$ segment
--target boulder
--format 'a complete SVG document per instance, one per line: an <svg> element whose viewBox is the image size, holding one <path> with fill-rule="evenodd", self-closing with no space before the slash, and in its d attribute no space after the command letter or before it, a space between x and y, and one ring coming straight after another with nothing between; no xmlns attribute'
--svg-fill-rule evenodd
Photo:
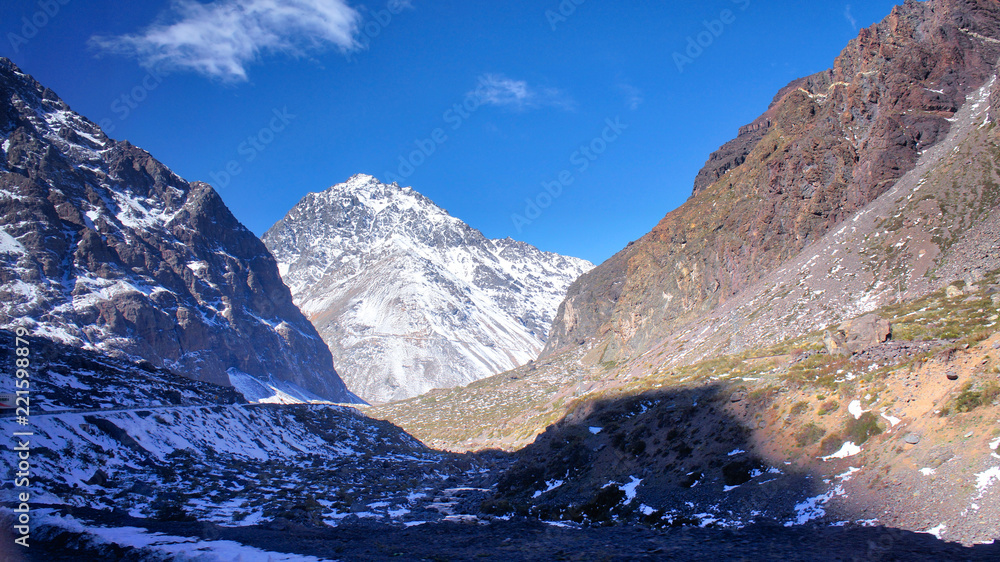
<svg viewBox="0 0 1000 562"><path fill-rule="evenodd" d="M953 450L943 445L940 445L933 448L929 451L924 464L931 468L935 469L954 457L955 455Z"/></svg>
<svg viewBox="0 0 1000 562"><path fill-rule="evenodd" d="M890 340L892 336L892 327L891 323L875 314L868 314L847 322L838 327L844 333L846 341L845 346L850 353L854 354Z"/></svg>
<svg viewBox="0 0 1000 562"><path fill-rule="evenodd" d="M156 491L153 486L148 483L139 481L134 483L128 491L130 493L131 493L147 497L152 497L156 495Z"/></svg>
<svg viewBox="0 0 1000 562"><path fill-rule="evenodd" d="M108 480L108 476L102 469L98 469L91 478L83 482L88 485L94 485L104 487L106 487Z"/></svg>
<svg viewBox="0 0 1000 562"><path fill-rule="evenodd" d="M945 289L946 297L949 298L955 298L963 295L963 291L955 285L950 285Z"/></svg>

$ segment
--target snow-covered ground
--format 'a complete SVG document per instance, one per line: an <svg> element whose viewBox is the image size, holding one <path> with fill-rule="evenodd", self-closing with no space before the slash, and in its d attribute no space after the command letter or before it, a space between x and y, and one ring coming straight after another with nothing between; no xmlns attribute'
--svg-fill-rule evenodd
<svg viewBox="0 0 1000 562"><path fill-rule="evenodd" d="M276 517L324 521L334 526L347 515L403 522L415 518L432 519L421 506L449 479L480 476L478 467L457 468L448 454L433 452L391 424L367 418L351 408L328 405L241 404L162 407L113 411L32 415L32 481L33 503L123 510L135 518L160 518L180 514L228 526L260 524ZM13 418L1 418L0 430L10 433L19 427ZM15 488L0 489L0 501L10 504L16 497Z"/></svg>

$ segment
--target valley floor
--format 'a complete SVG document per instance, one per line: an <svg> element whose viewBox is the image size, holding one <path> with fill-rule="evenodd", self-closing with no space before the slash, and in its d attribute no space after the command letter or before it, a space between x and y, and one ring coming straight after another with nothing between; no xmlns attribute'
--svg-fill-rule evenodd
<svg viewBox="0 0 1000 562"><path fill-rule="evenodd" d="M113 515L105 511L76 509L73 516L108 529L107 536L131 536L131 544L142 543L134 537L145 537L147 547L128 548L53 525L42 529L27 558L4 558L11 561L128 560L134 561L185 560L436 560L787 560L1000 560L1000 545L966 547L941 541L929 535L878 527L842 527L808 526L789 528L776 525L756 525L738 529L715 529L682 527L660 530L628 525L580 528L520 518L479 523L444 522L405 527L366 522L329 528L307 527L285 523L246 527L224 527L196 522L161 522ZM189 544L185 554L173 557L165 544Z"/></svg>

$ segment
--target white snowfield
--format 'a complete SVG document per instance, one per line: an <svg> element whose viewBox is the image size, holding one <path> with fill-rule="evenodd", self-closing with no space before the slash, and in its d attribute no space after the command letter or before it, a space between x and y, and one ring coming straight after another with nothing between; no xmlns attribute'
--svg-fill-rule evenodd
<svg viewBox="0 0 1000 562"><path fill-rule="evenodd" d="M308 195L263 237L279 264L279 269L298 306L311 319L332 350L337 368L349 388L368 402L383 402L411 397L433 389L461 385L514 368L536 357L545 343L553 319L570 283L594 266L583 260L550 253L511 239L490 240L409 187L383 184L369 175L358 175L323 192Z"/></svg>

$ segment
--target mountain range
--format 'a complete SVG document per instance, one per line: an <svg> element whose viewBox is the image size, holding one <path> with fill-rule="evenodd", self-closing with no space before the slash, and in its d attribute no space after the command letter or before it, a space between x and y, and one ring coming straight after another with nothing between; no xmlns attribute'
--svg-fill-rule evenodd
<svg viewBox="0 0 1000 562"><path fill-rule="evenodd" d="M849 43L829 70L795 81L779 91L767 110L712 155L696 178L692 196L648 233L574 282L560 308L545 349L536 363L471 385L369 410L370 415L393 421L434 447L460 451L502 447L519 458L498 482L496 504L516 512L576 521L633 519L653 524L743 526L762 517L790 526L819 521L829 524L886 524L969 544L997 538L1000 429L996 425L1000 396L1000 336L1000 140L996 108L1000 106L1000 6L989 1L933 0L904 3Z"/></svg>
<svg viewBox="0 0 1000 562"><path fill-rule="evenodd" d="M967 103L987 103L1000 49L995 2L973 0L960 2L909 2L895 7L884 21L860 32L836 59L832 68L794 81L779 91L766 111L710 157L696 179L692 196L679 208L666 215L652 231L582 277L571 288L557 318L545 351L546 356L584 339L606 343L605 360L618 360L642 353L736 297L759 294L761 280L893 188L931 148L941 143L953 128L957 110ZM918 248L916 242L907 242L912 264L922 259L926 263L901 280L891 264L865 275L864 293L838 291L836 282L822 295L854 301L867 296L869 310L901 289L911 298L927 290L928 259L943 260L946 247ZM918 217L899 215L892 221L914 223ZM924 221L918 225L921 230L946 227ZM814 271L816 282L828 276L829 270ZM771 334L765 341L788 334L788 330ZM901 223L892 231L907 238ZM760 339L747 339L746 344L760 345Z"/></svg>

